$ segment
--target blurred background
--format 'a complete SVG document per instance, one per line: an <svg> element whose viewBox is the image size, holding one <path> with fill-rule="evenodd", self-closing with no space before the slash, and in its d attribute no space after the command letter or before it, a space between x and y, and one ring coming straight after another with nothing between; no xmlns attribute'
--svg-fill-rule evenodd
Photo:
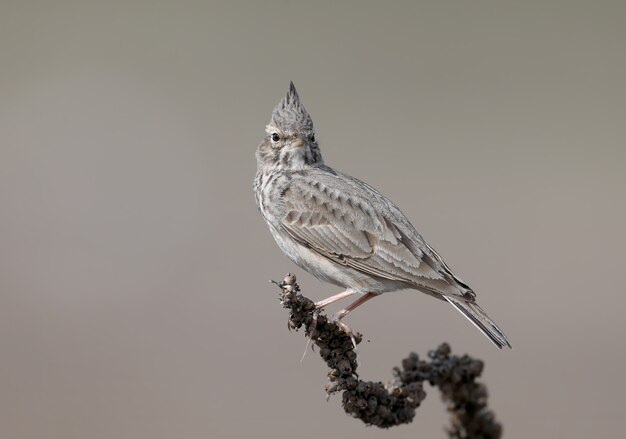
<svg viewBox="0 0 626 439"><path fill-rule="evenodd" d="M4 1L0 7L0 436L8 439L157 438L320 437L444 437L445 412L434 388L412 424L385 431L365 427L342 412L339 396L325 399L326 368L314 353L299 362L306 343L302 334L289 333L273 280L293 270L306 295L317 300L339 291L310 277L282 256L256 209L251 186L256 167L254 154L272 110L293 79L314 122L326 162L374 185L396 202L453 269L478 292L481 305L503 326L515 350L501 353L453 308L413 291L383 295L348 317L347 323L370 339L359 348L361 377L385 380L410 350L423 354L443 341L487 362L483 378L506 437L610 437L626 429L624 351L626 293L621 276L625 266L626 180L626 3L619 1L486 1L306 2Z"/></svg>

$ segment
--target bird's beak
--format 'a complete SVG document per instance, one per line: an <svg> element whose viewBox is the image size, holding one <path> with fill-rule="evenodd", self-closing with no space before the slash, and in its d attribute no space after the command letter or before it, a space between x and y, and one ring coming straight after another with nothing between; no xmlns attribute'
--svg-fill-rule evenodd
<svg viewBox="0 0 626 439"><path fill-rule="evenodd" d="M295 148L299 148L304 147L305 143L304 139L303 139L299 137L297 139L292 142L291 141L291 146Z"/></svg>

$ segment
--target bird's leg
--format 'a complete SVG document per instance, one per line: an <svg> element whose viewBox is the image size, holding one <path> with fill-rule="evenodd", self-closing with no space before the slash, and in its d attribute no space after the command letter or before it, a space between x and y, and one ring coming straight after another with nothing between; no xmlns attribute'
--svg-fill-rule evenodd
<svg viewBox="0 0 626 439"><path fill-rule="evenodd" d="M310 327L313 331L317 326L317 318L320 310L331 304L343 299L351 296L357 293L357 292L351 289L347 289L344 291L339 293L315 303L315 310L313 314L313 318Z"/></svg>
<svg viewBox="0 0 626 439"><path fill-rule="evenodd" d="M322 300L315 303L316 309L322 309L327 306L338 301L351 296L357 293L356 291L350 289L346 289L346 290L342 292Z"/></svg>
<svg viewBox="0 0 626 439"><path fill-rule="evenodd" d="M334 316L335 320L339 321L345 317L349 313L361 305L379 294L369 292L365 294L345 308L337 312Z"/></svg>
<svg viewBox="0 0 626 439"><path fill-rule="evenodd" d="M359 306L368 301L379 294L369 292L365 294L345 308L341 310L334 315L334 319L336 322L351 339L356 351L357 345L354 334L350 327L341 321L346 315L355 309Z"/></svg>

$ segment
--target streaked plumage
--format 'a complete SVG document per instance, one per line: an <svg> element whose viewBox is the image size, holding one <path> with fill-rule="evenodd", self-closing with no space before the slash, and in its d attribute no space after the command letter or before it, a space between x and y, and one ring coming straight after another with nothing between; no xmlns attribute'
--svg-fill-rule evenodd
<svg viewBox="0 0 626 439"><path fill-rule="evenodd" d="M454 274L435 251L425 242L401 211L389 200L366 183L335 170L325 165L315 138L312 120L304 108L292 83L287 94L274 110L270 123L266 128L267 136L257 149L257 171L254 186L257 204L279 247L292 261L318 278L364 295L379 294L405 288L412 288L449 302L462 313L500 348L510 345L503 333L476 303L475 293Z"/></svg>

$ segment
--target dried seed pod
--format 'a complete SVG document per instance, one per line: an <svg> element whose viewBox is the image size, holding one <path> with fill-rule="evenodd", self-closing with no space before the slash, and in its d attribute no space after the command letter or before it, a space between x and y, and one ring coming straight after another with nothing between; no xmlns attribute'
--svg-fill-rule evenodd
<svg viewBox="0 0 626 439"><path fill-rule="evenodd" d="M283 282L285 284L291 286L295 284L296 284L296 277L294 274L290 273L289 273L284 277Z"/></svg>
<svg viewBox="0 0 626 439"><path fill-rule="evenodd" d="M450 438L483 437L497 439L501 437L502 429L491 412L487 408L487 388L474 380L483 373L484 363L468 356L452 356L450 346L445 343L428 353L428 361L420 360L417 354L412 353L401 362L402 366L393 369L393 383L386 386L379 381L364 381L359 379L357 373L357 355L351 338L337 322L329 320L324 314L318 312L313 301L301 295L294 275L288 274L279 285L282 289L281 303L290 313L288 324L289 329L297 329L305 325L305 332L319 348L320 355L330 368L328 373L329 383L325 386L328 396L343 390L342 401L345 412L367 424L385 428L411 422L415 415L415 410L427 396L423 388L424 381L438 386L450 414L450 427L447 431ZM356 343L361 343L362 334L352 334Z"/></svg>

